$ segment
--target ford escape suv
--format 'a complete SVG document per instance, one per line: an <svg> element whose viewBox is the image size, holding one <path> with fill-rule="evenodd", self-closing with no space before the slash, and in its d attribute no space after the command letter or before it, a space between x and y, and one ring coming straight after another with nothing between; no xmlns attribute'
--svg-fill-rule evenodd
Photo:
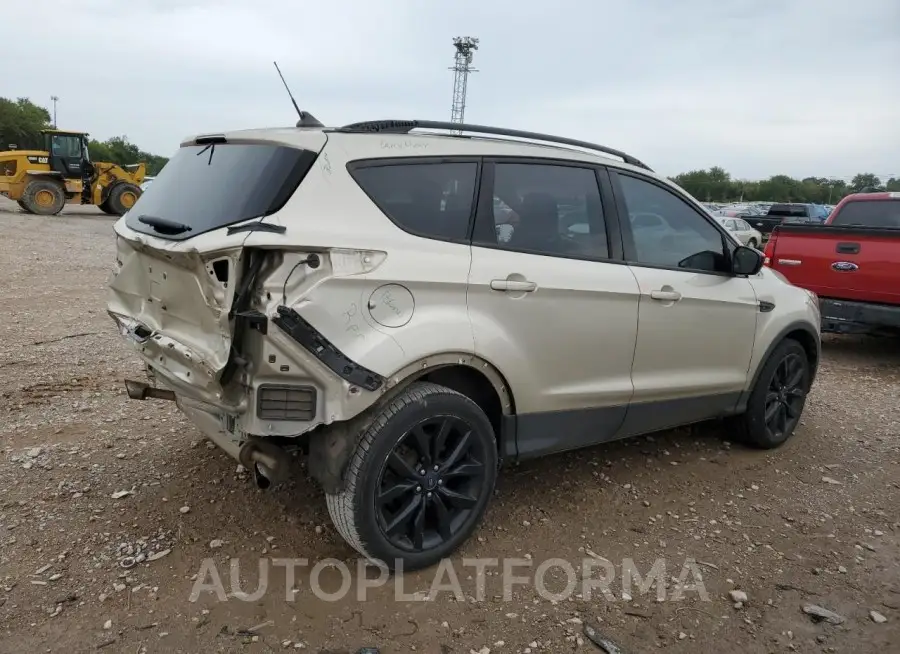
<svg viewBox="0 0 900 654"><path fill-rule="evenodd" d="M776 448L789 438L799 421L820 357L818 298L763 266L762 254L735 242L694 198L628 154L599 145L536 133L427 121L376 121L328 129L306 113L296 127L202 135L185 142L130 212L116 222L117 254L107 307L126 342L145 363L149 380L125 382L129 397L173 399L203 434L250 469L261 488L286 479L295 451L307 453L309 473L323 486L334 526L356 551L393 569L426 567L448 555L470 536L486 509L500 464L722 417L745 442L758 448Z"/></svg>

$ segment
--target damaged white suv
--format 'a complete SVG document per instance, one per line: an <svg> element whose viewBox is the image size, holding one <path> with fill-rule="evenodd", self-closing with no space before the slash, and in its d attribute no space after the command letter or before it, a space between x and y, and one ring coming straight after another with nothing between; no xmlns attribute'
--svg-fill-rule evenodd
<svg viewBox="0 0 900 654"><path fill-rule="evenodd" d="M117 255L108 308L125 340L146 363L151 382L127 381L130 397L173 399L200 431L253 471L260 487L287 478L295 451L308 452L308 469L326 491L328 508L338 531L359 552L390 567L425 567L448 555L472 534L491 496L499 464L715 418L725 418L747 443L766 448L778 446L793 434L815 375L820 349L818 299L763 266L760 252L739 245L690 195L627 154L598 145L527 132L425 121L380 121L327 129L306 113L296 127L205 135L186 141L130 212L116 223Z"/></svg>

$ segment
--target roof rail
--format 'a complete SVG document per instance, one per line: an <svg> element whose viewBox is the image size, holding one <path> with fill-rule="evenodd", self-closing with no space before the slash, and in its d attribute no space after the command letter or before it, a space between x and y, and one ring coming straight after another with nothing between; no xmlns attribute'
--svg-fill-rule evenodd
<svg viewBox="0 0 900 654"><path fill-rule="evenodd" d="M534 132L463 123L455 123L444 121L416 120L378 120L354 123L339 128L335 131L352 133L357 132L388 133L402 134L417 129L424 129L445 130L502 136L548 142L572 146L600 152L621 158L624 162L653 172L648 166L639 160L621 151L604 146L584 141Z"/></svg>

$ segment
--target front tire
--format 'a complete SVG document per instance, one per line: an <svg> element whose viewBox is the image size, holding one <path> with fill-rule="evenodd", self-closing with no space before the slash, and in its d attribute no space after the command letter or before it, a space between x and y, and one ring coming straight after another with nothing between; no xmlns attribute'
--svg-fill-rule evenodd
<svg viewBox="0 0 900 654"><path fill-rule="evenodd" d="M109 206L107 201L103 201L98 207L100 210L109 215L117 215Z"/></svg>
<svg viewBox="0 0 900 654"><path fill-rule="evenodd" d="M777 346L761 369L748 401L746 412L734 419L734 426L741 440L750 446L762 449L771 449L779 447L791 437L800 419L810 386L811 368L805 349L794 339L786 339Z"/></svg>
<svg viewBox="0 0 900 654"><path fill-rule="evenodd" d="M497 472L496 440L490 421L478 405L466 396L435 383L415 383L380 409L363 435L348 465L345 488L341 493L327 495L327 506L334 525L345 540L365 557L391 569L415 570L436 564L468 539L480 521L494 488Z"/></svg>
<svg viewBox="0 0 900 654"><path fill-rule="evenodd" d="M122 216L134 206L141 194L140 188L134 184L122 182L112 188L107 199L104 203L107 208L103 210L114 215Z"/></svg>

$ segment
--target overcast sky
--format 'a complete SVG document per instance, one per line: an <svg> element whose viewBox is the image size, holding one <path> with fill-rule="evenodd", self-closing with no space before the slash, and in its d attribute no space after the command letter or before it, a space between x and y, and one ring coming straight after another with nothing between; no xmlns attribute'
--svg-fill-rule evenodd
<svg viewBox="0 0 900 654"><path fill-rule="evenodd" d="M301 107L330 125L377 118L449 119L452 94L452 37L464 34L481 38L474 62L479 71L470 77L466 122L495 124L592 140L630 152L666 175L720 164L738 178L757 178L779 173L841 177L864 171L900 177L900 0L439 0L29 0L4 4L3 41L6 53L20 53L4 72L0 96L25 96L49 106L49 96L58 95L59 127L85 130L100 139L123 134L147 151L169 155L188 134L226 129L291 124L297 119L271 63L277 59Z"/></svg>

